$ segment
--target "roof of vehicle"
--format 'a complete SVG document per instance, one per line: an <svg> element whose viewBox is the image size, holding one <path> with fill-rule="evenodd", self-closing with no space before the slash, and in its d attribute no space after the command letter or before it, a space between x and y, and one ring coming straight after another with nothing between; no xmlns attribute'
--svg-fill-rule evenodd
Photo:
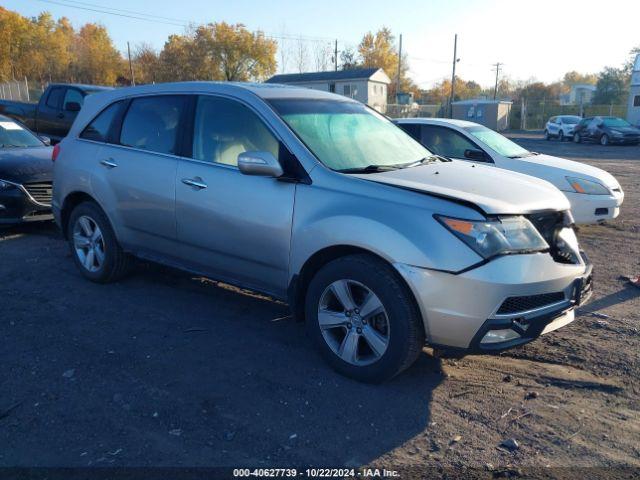
<svg viewBox="0 0 640 480"><path fill-rule="evenodd" d="M201 81L191 81L189 82L179 82L152 84L112 89L105 93L96 94L96 96L108 95L112 98L118 98L141 94L181 92L206 93L234 93L249 92L264 99L287 98L321 99L351 102L356 102L344 96L303 87L273 83L227 82Z"/></svg>
<svg viewBox="0 0 640 480"><path fill-rule="evenodd" d="M394 122L406 124L411 123L415 124L438 125L448 125L455 126L461 128L468 128L472 127L481 126L480 124L464 120L453 119L439 118L435 118L417 117L415 118L406 118L394 119Z"/></svg>
<svg viewBox="0 0 640 480"><path fill-rule="evenodd" d="M482 99L469 99L465 100L453 101L453 105L469 105L484 104L482 105L491 104L512 104L513 102L508 100L504 100Z"/></svg>
<svg viewBox="0 0 640 480"><path fill-rule="evenodd" d="M276 75L270 78L265 82L269 83L278 83L282 82L287 83L317 81L334 80L367 79L371 77L381 69L377 67L371 68L349 69L344 70L316 72L303 73L281 74Z"/></svg>
<svg viewBox="0 0 640 480"><path fill-rule="evenodd" d="M82 90L88 90L103 91L114 90L114 87L105 86L101 85L94 85L74 83L50 83L47 87L74 87L78 88Z"/></svg>

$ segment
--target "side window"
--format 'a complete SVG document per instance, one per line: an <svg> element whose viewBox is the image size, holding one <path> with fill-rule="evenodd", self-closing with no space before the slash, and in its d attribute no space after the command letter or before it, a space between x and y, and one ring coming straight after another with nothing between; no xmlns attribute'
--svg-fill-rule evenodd
<svg viewBox="0 0 640 480"><path fill-rule="evenodd" d="M186 97L173 95L142 97L133 99L123 121L119 144L160 153L175 154L176 152L180 120L185 107Z"/></svg>
<svg viewBox="0 0 640 480"><path fill-rule="evenodd" d="M640 107L640 95L636 95L634 96L633 105L635 107Z"/></svg>
<svg viewBox="0 0 640 480"><path fill-rule="evenodd" d="M278 159L279 147L279 142L257 115L248 108L237 101L211 96L198 96L195 114L192 153L194 159L210 162L236 166L238 154L248 151L269 151Z"/></svg>
<svg viewBox="0 0 640 480"><path fill-rule="evenodd" d="M73 88L68 88L65 94L63 102L63 110L67 110L67 104L74 102L82 106L84 102L84 97L81 92Z"/></svg>
<svg viewBox="0 0 640 480"><path fill-rule="evenodd" d="M109 142L109 133L114 120L118 115L125 104L125 101L119 101L109 106L94 118L88 126L84 129L80 135L80 138L102 142Z"/></svg>
<svg viewBox="0 0 640 480"><path fill-rule="evenodd" d="M465 150L478 150L477 146L456 131L447 128L439 127L423 126L422 135L422 143L425 147L433 152L443 156L463 159Z"/></svg>
<svg viewBox="0 0 640 480"><path fill-rule="evenodd" d="M65 89L61 87L54 87L50 91L46 101L46 105L51 108L58 109L60 108L61 101L64 94Z"/></svg>
<svg viewBox="0 0 640 480"><path fill-rule="evenodd" d="M421 142L421 125L417 124L402 123L397 125L416 141Z"/></svg>

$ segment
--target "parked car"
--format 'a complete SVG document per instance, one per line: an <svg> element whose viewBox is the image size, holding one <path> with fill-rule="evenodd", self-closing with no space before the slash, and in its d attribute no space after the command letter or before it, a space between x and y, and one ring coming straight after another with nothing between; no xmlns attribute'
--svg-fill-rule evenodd
<svg viewBox="0 0 640 480"><path fill-rule="evenodd" d="M550 140L552 138L558 138L561 142L567 139L572 139L574 128L581 120L581 116L568 115L552 116L545 125L544 135L546 140Z"/></svg>
<svg viewBox="0 0 640 480"><path fill-rule="evenodd" d="M617 180L610 174L602 169L574 161L528 151L504 136L479 124L461 120L409 118L397 120L398 125L427 148L436 153L447 157L500 168L533 176L548 181L564 193L571 203L571 210L576 224L588 224L618 217L624 198L624 194Z"/></svg>
<svg viewBox="0 0 640 480"><path fill-rule="evenodd" d="M635 127L625 120L617 117L610 117L608 116L602 117L597 116L585 118L579 122L574 131L573 138L574 142L579 143L584 141L597 142L604 146L611 144L627 144L638 145L640 142L640 128Z"/></svg>
<svg viewBox="0 0 640 480"><path fill-rule="evenodd" d="M303 88L269 85L194 82L140 86L89 96L70 132L55 149L53 210L81 274L97 283L111 282L126 274L132 254L285 299L299 318L305 318L310 334L326 359L339 372L363 381L379 381L392 377L413 363L425 344L462 352L494 352L527 342L574 320L574 308L590 294L591 267L579 249L566 198L554 186L533 177L478 165L440 160L385 118L360 103L338 95Z"/></svg>
<svg viewBox="0 0 640 480"><path fill-rule="evenodd" d="M52 219L51 208L52 182L52 147L48 146L49 141L38 137L22 125L10 118L0 115L0 224L11 224Z"/></svg>
<svg viewBox="0 0 640 480"><path fill-rule="evenodd" d="M0 100L0 114L16 119L36 134L48 136L54 144L60 141L68 132L77 114L83 105L85 97L93 93L110 89L109 87L75 84L50 84L45 90L37 103L33 103L5 100Z"/></svg>

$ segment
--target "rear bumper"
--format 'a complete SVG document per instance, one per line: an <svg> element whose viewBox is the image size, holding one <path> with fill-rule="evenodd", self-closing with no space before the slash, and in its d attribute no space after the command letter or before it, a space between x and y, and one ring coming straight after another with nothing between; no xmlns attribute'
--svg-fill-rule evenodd
<svg viewBox="0 0 640 480"><path fill-rule="evenodd" d="M395 265L412 290L422 314L427 341L430 345L472 353L499 351L529 342L539 336L569 323L574 319L574 307L591 294L581 286L591 284L591 266L584 263L569 265L555 262L549 254L537 254L504 256L462 274L453 274L400 264ZM545 294L555 294L554 301L527 310L499 313L501 307L507 298L540 296ZM518 335L503 341L486 338L488 331L512 328Z"/></svg>
<svg viewBox="0 0 640 480"><path fill-rule="evenodd" d="M624 192L617 192L613 195L588 195L569 192L563 192L570 202L572 215L576 224L589 224L596 223L600 221L614 219L619 215L621 206L624 200Z"/></svg>

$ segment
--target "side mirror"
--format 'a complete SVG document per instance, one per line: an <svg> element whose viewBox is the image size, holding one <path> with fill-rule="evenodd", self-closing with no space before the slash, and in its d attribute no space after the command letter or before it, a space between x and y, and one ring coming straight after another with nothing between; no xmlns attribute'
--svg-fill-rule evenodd
<svg viewBox="0 0 640 480"><path fill-rule="evenodd" d="M486 161L487 157L484 151L480 150L472 149L467 149L464 153L465 158L472 160L481 161Z"/></svg>
<svg viewBox="0 0 640 480"><path fill-rule="evenodd" d="M67 102L64 107L65 112L66 111L73 112L78 112L82 109L80 103L76 102Z"/></svg>
<svg viewBox="0 0 640 480"><path fill-rule="evenodd" d="M281 177L284 173L281 165L271 152L261 151L250 151L248 152L244 152L238 155L238 167L240 172L246 175L271 177L276 178Z"/></svg>
<svg viewBox="0 0 640 480"><path fill-rule="evenodd" d="M39 136L40 140L47 146L50 146L51 144L51 140L49 137L40 135L42 136Z"/></svg>

